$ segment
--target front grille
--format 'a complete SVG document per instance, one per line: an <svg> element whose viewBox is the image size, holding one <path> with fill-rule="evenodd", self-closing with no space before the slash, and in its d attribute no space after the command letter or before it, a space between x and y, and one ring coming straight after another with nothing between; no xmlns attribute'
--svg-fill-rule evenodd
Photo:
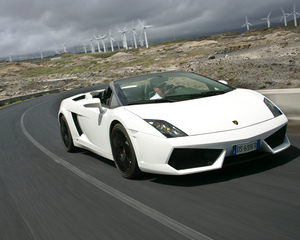
<svg viewBox="0 0 300 240"><path fill-rule="evenodd" d="M280 145L284 142L284 140L286 133L287 129L287 125L286 125L280 129L273 134L267 138L266 137L265 141L271 148L274 148Z"/></svg>
<svg viewBox="0 0 300 240"><path fill-rule="evenodd" d="M174 168L178 170L193 168L200 167L209 166L213 164L217 159L220 155L222 151L222 149L180 149L176 148L178 149L174 149L172 153L169 161L168 164Z"/></svg>

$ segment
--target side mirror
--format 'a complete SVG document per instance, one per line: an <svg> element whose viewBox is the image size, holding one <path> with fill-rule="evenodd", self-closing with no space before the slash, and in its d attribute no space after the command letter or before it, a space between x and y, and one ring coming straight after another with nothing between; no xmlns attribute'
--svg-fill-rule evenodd
<svg viewBox="0 0 300 240"><path fill-rule="evenodd" d="M89 108L98 108L100 112L100 113L104 113L105 112L104 109L103 109L99 98L93 98L91 99L87 99L83 105L84 107Z"/></svg>
<svg viewBox="0 0 300 240"><path fill-rule="evenodd" d="M228 85L228 82L225 80L217 80L221 83L224 83L222 84Z"/></svg>

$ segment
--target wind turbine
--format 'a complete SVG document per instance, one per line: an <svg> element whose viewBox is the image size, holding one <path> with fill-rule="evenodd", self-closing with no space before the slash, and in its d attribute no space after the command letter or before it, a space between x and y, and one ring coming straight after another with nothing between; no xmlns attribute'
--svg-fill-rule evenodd
<svg viewBox="0 0 300 240"><path fill-rule="evenodd" d="M145 46L144 45L144 40L142 38L142 33L143 35L142 31L139 37L139 42L141 47Z"/></svg>
<svg viewBox="0 0 300 240"><path fill-rule="evenodd" d="M40 49L40 54L42 60L43 58L43 54L42 49Z"/></svg>
<svg viewBox="0 0 300 240"><path fill-rule="evenodd" d="M144 46L144 40L143 39L139 39L140 46L144 47L142 46Z"/></svg>
<svg viewBox="0 0 300 240"><path fill-rule="evenodd" d="M95 51L94 45L93 42L93 38L91 38L89 39L91 47L91 52L94 53Z"/></svg>
<svg viewBox="0 0 300 240"><path fill-rule="evenodd" d="M246 15L245 19L246 23L241 27L245 27L246 25L247 30L249 30L249 26L254 26L252 24L248 22L248 18Z"/></svg>
<svg viewBox="0 0 300 240"><path fill-rule="evenodd" d="M83 47L86 55L87 52L86 43L82 42Z"/></svg>
<svg viewBox="0 0 300 240"><path fill-rule="evenodd" d="M152 25L147 25L149 26L143 25L143 24L140 19L139 22L142 27L144 35L146 47L146 48L150 47L148 45L148 41L147 37L146 28L149 28L154 26Z"/></svg>
<svg viewBox="0 0 300 240"><path fill-rule="evenodd" d="M136 37L137 34L134 26L134 21L132 21L132 29L129 31L132 31L133 35L134 44L135 48L137 48L137 44Z"/></svg>
<svg viewBox="0 0 300 240"><path fill-rule="evenodd" d="M289 14L292 15L293 13L294 19L294 25L297 26L297 15L299 15L300 17L300 15L297 11L296 13L296 4L294 4L293 8L293 12Z"/></svg>
<svg viewBox="0 0 300 240"><path fill-rule="evenodd" d="M286 19L290 14L284 12L283 8L281 8L281 10L283 14L280 20L280 21L284 20L284 25L287 26L287 19Z"/></svg>
<svg viewBox="0 0 300 240"><path fill-rule="evenodd" d="M100 36L102 35L98 35L102 42L103 47L103 51L106 52L106 51L105 40L104 42L106 35Z"/></svg>
<svg viewBox="0 0 300 240"><path fill-rule="evenodd" d="M114 50L113 41L115 41L113 37L112 38L111 29L109 32L109 36L108 37L110 41L112 53Z"/></svg>
<svg viewBox="0 0 300 240"><path fill-rule="evenodd" d="M270 12L267 17L268 18L263 18L260 20L266 20L267 21L267 25L269 29L271 25L270 22L270 18L269 20L271 13L272 12Z"/></svg>
<svg viewBox="0 0 300 240"><path fill-rule="evenodd" d="M12 62L12 57L13 53L11 52L9 55L9 61Z"/></svg>
<svg viewBox="0 0 300 240"><path fill-rule="evenodd" d="M65 53L66 51L67 53L66 46L65 48L66 43L62 43L62 45Z"/></svg>
<svg viewBox="0 0 300 240"><path fill-rule="evenodd" d="M54 50L55 54L60 54L57 46L58 43L57 42Z"/></svg>
<svg viewBox="0 0 300 240"><path fill-rule="evenodd" d="M94 38L97 40L98 52L101 52L100 45L100 41L101 39L99 35L98 39L94 34Z"/></svg>
<svg viewBox="0 0 300 240"><path fill-rule="evenodd" d="M120 32L122 34L123 46L127 51L128 48L126 34L128 30L126 29L126 25L123 30L120 30L119 28L118 32Z"/></svg>

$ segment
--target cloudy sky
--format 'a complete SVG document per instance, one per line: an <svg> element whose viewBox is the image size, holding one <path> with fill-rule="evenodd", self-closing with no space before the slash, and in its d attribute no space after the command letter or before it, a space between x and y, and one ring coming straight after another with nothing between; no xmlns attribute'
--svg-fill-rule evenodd
<svg viewBox="0 0 300 240"><path fill-rule="evenodd" d="M247 30L242 28L247 14L250 23L256 26L267 23L260 19L267 17L268 13L272 12L270 19L272 25L278 25L282 16L281 7L288 13L293 12L293 5L296 4L297 10L300 14L300 0L25 0L1 0L0 9L0 57L8 57L11 53L15 56L28 53L50 50L54 53L54 49L63 50L62 43L66 43L66 47L70 49L84 41L88 43L87 39L99 34L104 35L111 29L113 36L116 40L121 39L117 29L131 28L133 19L139 36L141 31L137 20L141 19L146 24L154 26L147 30L149 43L164 38L175 39L188 35L200 36L235 30ZM129 46L133 34L128 32L127 37ZM287 20L293 20L292 15Z"/></svg>

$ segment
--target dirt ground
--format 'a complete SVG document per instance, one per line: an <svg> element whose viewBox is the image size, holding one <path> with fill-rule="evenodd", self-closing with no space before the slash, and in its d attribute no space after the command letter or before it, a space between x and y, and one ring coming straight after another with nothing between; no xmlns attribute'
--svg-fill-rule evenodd
<svg viewBox="0 0 300 240"><path fill-rule="evenodd" d="M179 70L195 72L219 80L227 80L230 86L254 89L267 89L300 88L300 27L275 27L248 31L242 34L238 33L226 33L193 39L183 40L161 44L151 45L148 49L142 48L127 51L121 50L113 55L103 58L99 58L100 54L76 54L66 57L62 54L62 60L51 61L50 57L42 62L32 61L12 62L0 61L0 100L32 93L57 89L61 91L93 85L125 77L153 72L157 72L173 70Z"/></svg>

